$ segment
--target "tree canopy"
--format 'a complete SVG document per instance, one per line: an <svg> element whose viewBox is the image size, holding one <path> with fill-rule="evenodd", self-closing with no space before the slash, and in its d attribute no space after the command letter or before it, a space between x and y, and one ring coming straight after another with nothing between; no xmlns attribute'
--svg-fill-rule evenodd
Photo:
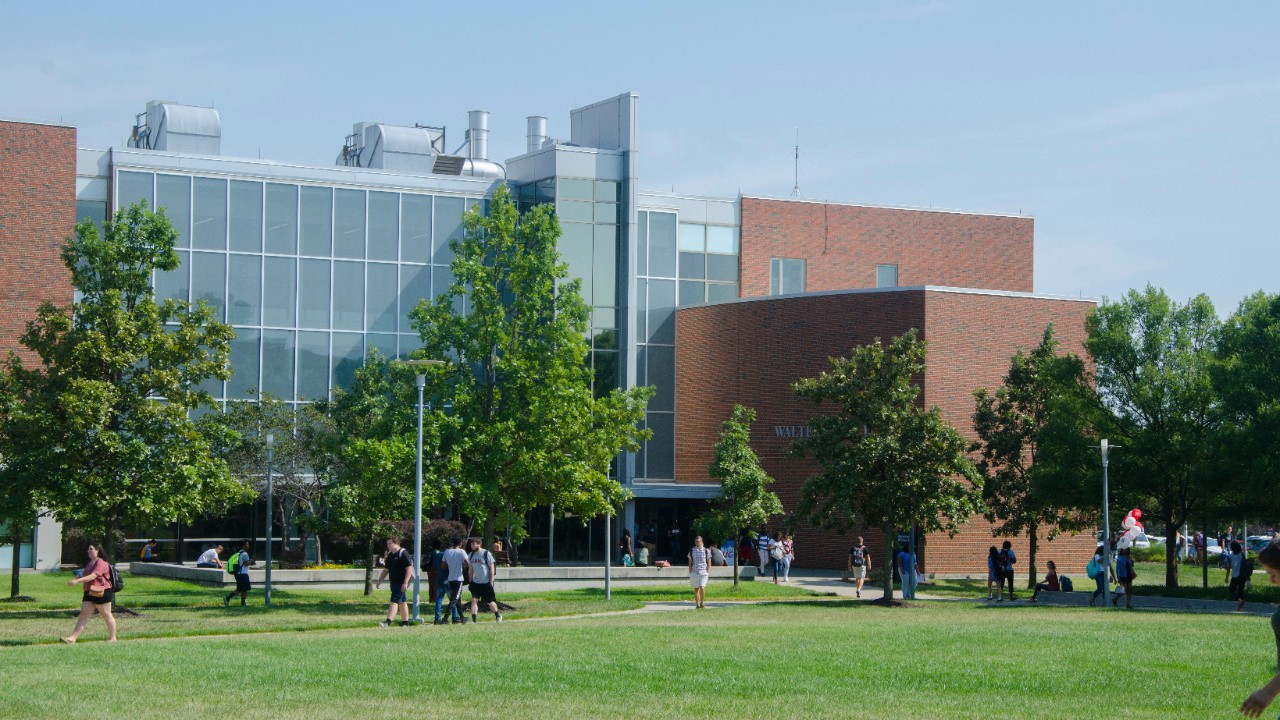
<svg viewBox="0 0 1280 720"><path fill-rule="evenodd" d="M810 419L810 435L793 444L792 455L814 459L822 469L804 482L794 517L842 532L859 524L880 528L884 534L886 555L883 567L887 601L892 599L893 548L897 529L915 523L923 532L945 530L953 534L979 509L983 481L966 453L969 444L942 417L939 408L921 408L917 401L921 389L915 379L924 369L926 345L913 330L893 339L887 347L879 340L853 349L849 358L831 358L829 371L795 384L796 392L819 406L829 402L835 412Z"/></svg>
<svg viewBox="0 0 1280 720"><path fill-rule="evenodd" d="M592 393L587 341L589 309L580 295L581 281L571 279L555 248L561 229L550 205L539 205L519 216L506 186L498 186L484 215L477 205L464 216L465 238L452 244L454 283L432 302L422 301L411 315L425 346L414 357L447 360L448 367L433 373L431 390L438 406L449 406L449 422L443 425L442 452L457 458L455 499L467 515L483 519L487 531L494 523L521 532L525 513L541 505L591 518L612 510L629 495L610 474L611 463L621 450L635 451L648 432L638 429L650 391L647 387Z"/></svg>
<svg viewBox="0 0 1280 720"><path fill-rule="evenodd" d="M5 466L0 476L7 487L24 481L38 490L36 499L60 520L109 537L124 524L146 527L191 520L204 513L246 499L248 491L231 477L226 462L211 451L211 442L188 416L211 399L199 386L208 378L227 379L231 328L217 320L212 307L169 299L157 304L151 285L152 271L177 269L180 260L173 246L178 235L162 211L151 213L142 202L117 212L100 234L93 221L81 221L60 254L79 298L70 307L42 306L20 341L38 359L31 365L11 354L4 368L15 397L0 431Z"/></svg>
<svg viewBox="0 0 1280 720"><path fill-rule="evenodd" d="M756 417L756 410L735 404L731 417L723 422L720 436L714 448L714 459L708 470L711 478L721 482L720 496L711 502L711 509L697 519L694 526L702 532L714 535L717 540L733 537L739 530L764 524L770 517L784 512L781 500L767 486L775 481L760 465L758 458L750 444L750 428ZM738 584L738 562L734 560L734 583ZM734 554L741 553L742 548L736 548Z"/></svg>

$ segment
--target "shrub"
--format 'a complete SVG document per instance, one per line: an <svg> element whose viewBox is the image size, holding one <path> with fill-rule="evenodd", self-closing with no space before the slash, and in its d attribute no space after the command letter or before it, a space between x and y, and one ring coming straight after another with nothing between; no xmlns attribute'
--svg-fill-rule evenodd
<svg viewBox="0 0 1280 720"><path fill-rule="evenodd" d="M1142 549L1134 548L1132 552L1133 559L1138 562L1165 562L1166 558L1165 546L1162 544L1154 544L1149 548Z"/></svg>

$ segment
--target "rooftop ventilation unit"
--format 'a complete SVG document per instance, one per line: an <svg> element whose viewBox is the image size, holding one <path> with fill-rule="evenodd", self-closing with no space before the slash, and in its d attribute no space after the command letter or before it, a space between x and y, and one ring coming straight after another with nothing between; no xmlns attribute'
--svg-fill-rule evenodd
<svg viewBox="0 0 1280 720"><path fill-rule="evenodd" d="M220 155L220 117L216 109L185 105L162 101L149 101L145 112L138 114L128 143L129 147L202 155Z"/></svg>
<svg viewBox="0 0 1280 720"><path fill-rule="evenodd" d="M469 114L470 124L464 144L452 153L446 151L446 128L418 124L412 127L370 122L355 123L351 134L346 139L336 161L339 165L380 169L396 172L424 175L428 174L504 178L505 169L487 159L488 113L481 111L473 111ZM464 146L468 150L466 155L460 154Z"/></svg>

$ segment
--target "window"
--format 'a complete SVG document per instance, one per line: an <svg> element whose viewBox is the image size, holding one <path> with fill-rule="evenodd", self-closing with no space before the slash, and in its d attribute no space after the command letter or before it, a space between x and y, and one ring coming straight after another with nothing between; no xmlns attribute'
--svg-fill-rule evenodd
<svg viewBox="0 0 1280 720"><path fill-rule="evenodd" d="M898 287L898 266L895 264L881 264L876 266L876 288Z"/></svg>
<svg viewBox="0 0 1280 720"><path fill-rule="evenodd" d="M772 258L771 263L771 290L770 295L781 295L801 293L805 292L806 261L801 259Z"/></svg>

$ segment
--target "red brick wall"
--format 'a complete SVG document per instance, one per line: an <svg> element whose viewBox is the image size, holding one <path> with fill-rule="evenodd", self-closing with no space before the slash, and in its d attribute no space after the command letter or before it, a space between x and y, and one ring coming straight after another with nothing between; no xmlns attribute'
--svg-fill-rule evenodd
<svg viewBox="0 0 1280 720"><path fill-rule="evenodd" d="M65 306L74 299L69 276L59 257L61 246L73 232L75 221L75 155L76 133L75 128L0 121L0 355L19 348L18 340L40 304L46 301ZM24 351L20 355L28 359L30 354Z"/></svg>
<svg viewBox="0 0 1280 720"><path fill-rule="evenodd" d="M898 286L928 285L1033 292L1033 220L1028 218L870 207L742 197L741 202L741 297L761 296L770 294L770 258L778 257L806 259L806 292L875 287L875 269L878 264L898 264Z"/></svg>
<svg viewBox="0 0 1280 720"><path fill-rule="evenodd" d="M816 408L796 397L790 385L827 369L829 356L846 355L853 346L895 336L915 327L931 345L922 387L924 402L940 405L946 418L969 438L975 388L998 386L1014 351L1038 345L1046 322L1055 322L1064 349L1080 349L1083 339L1083 319L1091 304L1032 298L915 290L899 290L751 301L680 309L677 313L677 389L676 482L708 482L707 468L720 426L736 401L757 409L758 418L752 432L753 444L764 468L779 481L773 486L788 511L795 507L803 481L817 469L812 463L785 457L792 438L779 436L777 428L804 427ZM988 524L978 516L953 540L942 534L928 538L922 556L928 573L959 574L984 572L985 549L994 542ZM797 567L843 568L852 535L842 536L805 527L796 528ZM1041 560L1055 559L1063 570L1079 573L1093 544L1083 537L1061 539L1042 549ZM878 530L860 530L878 559L883 553L882 537ZM1020 554L1026 553L1025 537L1013 542Z"/></svg>

